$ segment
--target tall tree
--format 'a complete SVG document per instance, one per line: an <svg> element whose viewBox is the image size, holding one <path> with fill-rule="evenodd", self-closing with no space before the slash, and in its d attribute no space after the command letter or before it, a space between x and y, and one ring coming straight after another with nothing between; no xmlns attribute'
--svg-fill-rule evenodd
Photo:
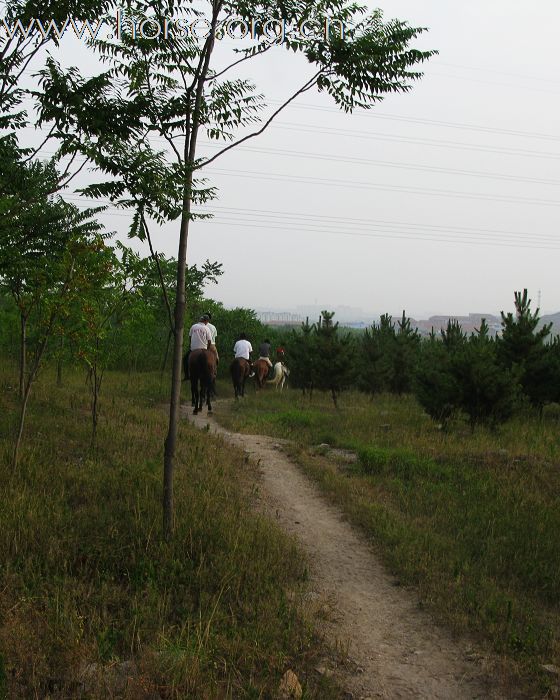
<svg viewBox="0 0 560 700"><path fill-rule="evenodd" d="M380 318L379 324L373 323L371 327L366 329L359 343L358 370L357 382L359 387L367 393L373 394L389 390L394 379L394 370L393 353L395 346L396 331L391 315L383 314Z"/></svg>
<svg viewBox="0 0 560 700"><path fill-rule="evenodd" d="M477 424L488 424L491 428L495 428L511 416L516 406L518 398L518 384L513 373L498 363L496 342L490 337L487 322L483 320L479 329L472 333L468 341L453 350L452 368L460 393L460 408L468 417L472 432Z"/></svg>
<svg viewBox="0 0 560 700"><path fill-rule="evenodd" d="M314 357L313 380L315 386L320 389L330 391L334 406L338 407L338 395L348 385L354 361L354 345L351 335L347 332L343 337L339 332L339 324L333 322L334 312L322 311L319 320L314 329L314 341L313 345Z"/></svg>
<svg viewBox="0 0 560 700"><path fill-rule="evenodd" d="M498 340L498 356L501 363L506 369L513 371L518 375L523 391L533 405L541 412L544 405L547 401L554 400L552 392L553 388L550 378L551 368L548 363L552 356L546 342L550 335L552 324L544 324L539 328L540 317L538 308L533 313L527 289L523 291L514 293L515 314L502 312L502 332Z"/></svg>
<svg viewBox="0 0 560 700"><path fill-rule="evenodd" d="M308 316L299 329L292 329L286 343L288 359L290 371L290 381L293 386L302 389L303 393L309 392L310 399L312 397L316 372L315 365L315 354L314 341L316 328L315 324L310 324Z"/></svg>
<svg viewBox="0 0 560 700"><path fill-rule="evenodd" d="M149 221L179 220L177 290L172 322L174 340L169 420L164 452L164 532L172 533L173 469L178 424L186 302L185 297L187 246L191 222L203 216L197 208L216 194L203 179L203 169L232 148L262 133L280 112L297 97L313 89L328 93L344 111L372 107L388 93L405 92L421 74L414 68L434 53L412 49L409 44L425 30L397 20L384 22L380 10L367 15L365 8L340 0L235 3L219 0L204 3L143 0L123 7L113 34L121 39L94 42L110 69L92 79L83 79L75 68L65 72L52 60L43 81L44 97L42 119L53 122L67 152L81 152L105 173L103 182L89 188L89 195L109 197L118 204L135 210L131 233L151 240ZM245 62L282 47L301 54L313 68L310 74L281 105L264 116L265 103L251 82L241 77L228 78ZM238 27L252 27L255 39L248 48L238 49L229 65L221 65L214 52L216 39L236 23ZM228 143L210 158L199 158L199 138L204 132L208 138ZM195 31L161 31L163 27L193 26L206 23L207 33L200 41ZM270 38L271 22L293 28L280 40ZM328 18L326 32L293 31L298 27L324 27ZM166 149L157 149L151 135L164 140ZM252 132L237 134L256 125ZM115 24L115 16L105 18Z"/></svg>
<svg viewBox="0 0 560 700"><path fill-rule="evenodd" d="M443 341L438 339L436 334L432 333L429 338L421 342L419 359L414 380L414 392L420 404L432 419L438 422L446 429L450 421L456 414L459 409L461 395L459 386L452 365L452 351Z"/></svg>
<svg viewBox="0 0 560 700"><path fill-rule="evenodd" d="M412 387L414 373L418 358L418 354L420 342L420 336L417 330L412 328L410 319L406 317L404 309L403 314L397 325L398 326L395 338L393 356L393 378L391 382L391 390L400 395L410 391Z"/></svg>
<svg viewBox="0 0 560 700"><path fill-rule="evenodd" d="M13 296L20 316L20 409L13 456L13 467L17 466L19 449L23 433L28 402L33 384L36 378L48 344L53 335L57 321L71 298L76 278L76 267L84 246L101 235L101 227L94 217L98 210L81 210L57 198L53 200L49 197L34 202L38 209L36 221L29 211L21 211L16 215L6 218L0 225L0 280ZM29 322L33 323L33 348L29 348ZM32 358L28 364L28 354Z"/></svg>

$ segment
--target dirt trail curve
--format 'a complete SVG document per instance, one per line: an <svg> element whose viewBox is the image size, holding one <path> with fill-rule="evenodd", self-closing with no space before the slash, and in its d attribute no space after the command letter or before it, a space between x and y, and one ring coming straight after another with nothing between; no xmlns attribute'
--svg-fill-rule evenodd
<svg viewBox="0 0 560 700"><path fill-rule="evenodd" d="M417 600L413 593L397 587L394 580L376 558L364 537L345 521L338 510L326 502L312 482L278 449L279 440L267 437L232 433L224 429L205 413L193 417L190 408L183 407L183 415L200 428L207 428L243 450L255 461L259 461L266 498L284 529L296 535L311 559L311 588L320 595L335 600L337 619L329 625L329 631L342 644L347 645L349 656L356 665L356 672L344 677L343 682L356 700L370 698L418 698L451 700L505 697L488 685L478 661L470 659L466 642L456 642L450 634L435 625L429 616L418 608Z"/></svg>

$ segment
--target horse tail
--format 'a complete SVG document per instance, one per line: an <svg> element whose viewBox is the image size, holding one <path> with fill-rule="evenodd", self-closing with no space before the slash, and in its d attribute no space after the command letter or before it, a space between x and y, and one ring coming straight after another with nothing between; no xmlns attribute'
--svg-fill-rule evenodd
<svg viewBox="0 0 560 700"><path fill-rule="evenodd" d="M278 384L281 378L282 372L282 370L281 363L277 362L274 366L274 375L272 379L267 380L268 383Z"/></svg>

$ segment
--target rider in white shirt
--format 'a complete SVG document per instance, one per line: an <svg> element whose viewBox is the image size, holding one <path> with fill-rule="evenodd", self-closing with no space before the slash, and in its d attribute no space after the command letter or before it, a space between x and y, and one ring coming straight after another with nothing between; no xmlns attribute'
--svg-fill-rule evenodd
<svg viewBox="0 0 560 700"><path fill-rule="evenodd" d="M234 346L235 359L240 358L246 360L245 376L254 377L254 372L252 370L252 366L250 356L251 352L253 351L251 343L247 339L245 333L241 333L237 341Z"/></svg>
<svg viewBox="0 0 560 700"><path fill-rule="evenodd" d="M211 322L212 316L210 312L206 312L204 315L208 317L209 321L207 324L207 328L208 328L211 334L212 338L212 344L214 347L216 353L216 357L219 362L219 358L217 348L216 340L217 334L217 330L215 326Z"/></svg>
<svg viewBox="0 0 560 700"><path fill-rule="evenodd" d="M204 315L198 322L192 325L189 331L190 341L190 348L191 352L195 350L205 350L209 348L209 343L212 344L212 336L207 323L205 321L206 317Z"/></svg>
<svg viewBox="0 0 560 700"><path fill-rule="evenodd" d="M192 325L189 331L190 343L190 351L184 356L183 365L185 379L189 379L189 363L191 354L196 351L210 351L210 356L208 361L214 380L216 376L216 353L210 329L208 327L208 315L202 315L198 322Z"/></svg>
<svg viewBox="0 0 560 700"><path fill-rule="evenodd" d="M243 358L250 361L250 354L253 350L251 343L247 339L245 334L241 333L238 341L235 343L234 348L235 358Z"/></svg>

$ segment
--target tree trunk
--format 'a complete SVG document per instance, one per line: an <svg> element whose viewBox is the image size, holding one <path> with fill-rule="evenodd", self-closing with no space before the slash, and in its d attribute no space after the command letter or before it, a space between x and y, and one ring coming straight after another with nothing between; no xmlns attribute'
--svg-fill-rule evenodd
<svg viewBox="0 0 560 700"><path fill-rule="evenodd" d="M24 398L25 386L26 359L27 343L27 337L26 333L27 325L27 317L22 313L20 313L20 345L19 378L19 397L22 402Z"/></svg>
<svg viewBox="0 0 560 700"><path fill-rule="evenodd" d="M191 217L193 168L195 160L198 133L200 124L200 112L205 81L208 73L210 58L213 50L216 25L221 4L219 3L214 6L211 28L204 50L204 58L195 83L196 89L192 119L187 114L184 150L184 164L188 169L187 179L184 186L178 255L176 298L174 313L174 338L172 362L172 375L168 431L164 445L163 512L163 531L165 539L170 539L173 531L173 472L179 420L183 351L183 339L186 303L186 259L189 228Z"/></svg>
<svg viewBox="0 0 560 700"><path fill-rule="evenodd" d="M93 394L92 399L92 433L91 444L93 448L96 442L98 421L98 383L97 364L95 363L93 368L92 383L92 390Z"/></svg>
<svg viewBox="0 0 560 700"><path fill-rule="evenodd" d="M162 376L165 371L167 366L167 362L169 354L169 350L172 336L174 332L170 329L168 333L165 352L164 357L161 368L161 372Z"/></svg>
<svg viewBox="0 0 560 700"><path fill-rule="evenodd" d="M165 539L169 539L173 531L173 473L180 407L184 324L186 303L185 294L186 266L186 255L190 218L191 196L190 182L185 189L180 233L177 281L176 301L174 311L174 341L173 348L171 389L168 432L164 444L164 472L163 495L163 527Z"/></svg>
<svg viewBox="0 0 560 700"><path fill-rule="evenodd" d="M63 359L62 355L64 347L64 336L61 337L59 352L57 363L57 387L62 387L62 367Z"/></svg>
<svg viewBox="0 0 560 700"><path fill-rule="evenodd" d="M337 395L335 389L331 387L331 394L335 409L338 409L337 400Z"/></svg>
<svg viewBox="0 0 560 700"><path fill-rule="evenodd" d="M27 407L29 397L31 388L31 379L29 379L24 389L24 393L22 398L18 429L15 442L12 463L12 467L15 472L18 464L19 454L19 450L23 433Z"/></svg>
<svg viewBox="0 0 560 700"><path fill-rule="evenodd" d="M12 463L13 470L15 471L18 465L19 451L24 428L27 407L32 385L36 377L41 360L44 353L54 320L54 315L53 315L45 333L45 335L38 349L26 382L22 399L18 429L15 442Z"/></svg>

